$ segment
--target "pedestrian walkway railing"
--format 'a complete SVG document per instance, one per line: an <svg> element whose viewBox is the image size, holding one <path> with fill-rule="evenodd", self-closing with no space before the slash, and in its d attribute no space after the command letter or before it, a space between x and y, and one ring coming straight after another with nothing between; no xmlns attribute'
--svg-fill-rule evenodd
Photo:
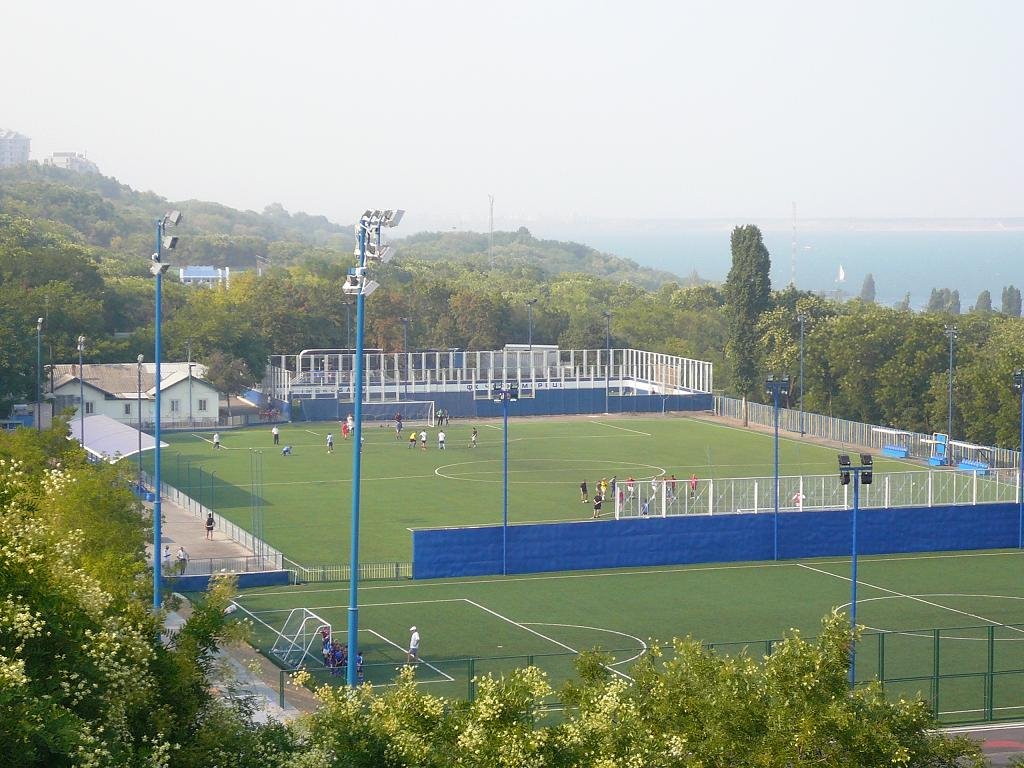
<svg viewBox="0 0 1024 768"><path fill-rule="evenodd" d="M204 526L209 514L214 514L214 529L253 553L252 557L227 558L228 560L250 566L244 569L232 568L236 572L249 572L284 569L284 557L282 553L248 531L220 515L216 514L214 510L201 504L182 491L166 483L161 483L161 497L192 513L197 522L197 526ZM153 486L151 476L144 475L144 482L149 488ZM220 571L219 567L216 571L196 571L196 575ZM190 569L187 574L194 574Z"/></svg>
<svg viewBox="0 0 1024 768"><path fill-rule="evenodd" d="M249 573L276 570L281 570L279 558L271 556L240 556L234 557L190 558L184 571L180 571L180 563L176 560L170 575L182 575L187 576L238 573Z"/></svg>
<svg viewBox="0 0 1024 768"><path fill-rule="evenodd" d="M348 581L351 577L351 567L347 564L327 564L303 565L284 557L284 567L293 572L295 583L307 583ZM359 563L359 580L395 580L412 578L412 562L392 561L390 562L369 562Z"/></svg>

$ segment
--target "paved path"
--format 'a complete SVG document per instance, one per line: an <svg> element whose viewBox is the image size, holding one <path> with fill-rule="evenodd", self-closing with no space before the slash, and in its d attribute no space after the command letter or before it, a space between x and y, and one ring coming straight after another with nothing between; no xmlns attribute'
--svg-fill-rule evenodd
<svg viewBox="0 0 1024 768"><path fill-rule="evenodd" d="M169 545L173 556L182 545L192 559L244 557L254 555L252 551L229 538L221 531L214 530L211 540L206 538L205 525L205 518L196 516L194 512L178 505L170 500L164 499L161 504L162 518L162 543ZM152 546L150 543L147 547L147 554L151 556ZM152 503L146 502L145 507L152 509Z"/></svg>

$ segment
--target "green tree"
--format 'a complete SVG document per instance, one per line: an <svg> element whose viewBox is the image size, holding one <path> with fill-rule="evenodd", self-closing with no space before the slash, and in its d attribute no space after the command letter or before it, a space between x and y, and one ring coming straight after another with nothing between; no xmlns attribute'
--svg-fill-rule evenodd
<svg viewBox="0 0 1024 768"><path fill-rule="evenodd" d="M761 392L758 380L760 368L759 339L757 328L760 317L768 308L770 293L770 255L763 242L760 230L755 225L737 226L731 234L732 265L724 287L729 323L729 337L726 347L726 358L731 366L733 384L738 394L752 398Z"/></svg>
<svg viewBox="0 0 1024 768"><path fill-rule="evenodd" d="M241 359L229 357L216 350L207 357L207 380L220 392L226 396L228 416L231 417L231 398L240 394L253 385L254 379L245 362Z"/></svg>
<svg viewBox="0 0 1024 768"><path fill-rule="evenodd" d="M971 311L977 313L992 313L992 308L991 293L987 289L980 291L975 304Z"/></svg>
<svg viewBox="0 0 1024 768"><path fill-rule="evenodd" d="M1002 291L1001 313L1007 316L1014 317L1021 317L1021 290L1011 285L1004 287Z"/></svg>
<svg viewBox="0 0 1024 768"><path fill-rule="evenodd" d="M862 287L859 299L866 303L874 303L875 301L876 292L875 281L872 274L868 273L865 278Z"/></svg>

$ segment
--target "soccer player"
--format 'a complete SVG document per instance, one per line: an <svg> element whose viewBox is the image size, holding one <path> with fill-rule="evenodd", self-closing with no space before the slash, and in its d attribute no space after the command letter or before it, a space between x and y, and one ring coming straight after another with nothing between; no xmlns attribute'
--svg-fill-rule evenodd
<svg viewBox="0 0 1024 768"><path fill-rule="evenodd" d="M288 456L292 455L292 447L289 445L284 445L281 452L283 456Z"/></svg>
<svg viewBox="0 0 1024 768"><path fill-rule="evenodd" d="M403 423L400 414L398 414L396 419L395 426L395 439L400 441L403 430Z"/></svg>
<svg viewBox="0 0 1024 768"><path fill-rule="evenodd" d="M631 474L627 479L626 484L628 492L629 499L633 498L635 491L635 480Z"/></svg>
<svg viewBox="0 0 1024 768"><path fill-rule="evenodd" d="M420 433L420 444L423 451L427 450L427 433L424 429Z"/></svg>
<svg viewBox="0 0 1024 768"><path fill-rule="evenodd" d="M696 474L692 473L689 481L690 495L690 499L695 497L698 485L698 479Z"/></svg>
<svg viewBox="0 0 1024 768"><path fill-rule="evenodd" d="M676 476L672 474L669 479L668 484L668 489L669 497L670 501L674 501L676 497L677 480Z"/></svg>
<svg viewBox="0 0 1024 768"><path fill-rule="evenodd" d="M581 501L583 503L588 503L588 489L586 480L585 479L580 483Z"/></svg>
<svg viewBox="0 0 1024 768"><path fill-rule="evenodd" d="M326 439L327 454L333 453L334 447L334 442L333 433L328 433Z"/></svg>
<svg viewBox="0 0 1024 768"><path fill-rule="evenodd" d="M410 449L415 448L417 438L417 434L415 430L411 430L409 434L408 442L408 446Z"/></svg>
<svg viewBox="0 0 1024 768"><path fill-rule="evenodd" d="M410 627L411 636L409 643L409 649L407 655L407 663L418 663L419 657L420 635L415 625Z"/></svg>
<svg viewBox="0 0 1024 768"><path fill-rule="evenodd" d="M277 425L272 427L271 433L272 432L273 442L274 446L279 444L279 438L280 434L279 429Z"/></svg>
<svg viewBox="0 0 1024 768"><path fill-rule="evenodd" d="M595 493L593 505L593 518L598 518L601 513L603 499L600 493Z"/></svg>
<svg viewBox="0 0 1024 768"><path fill-rule="evenodd" d="M214 433L213 438L213 445L214 449L221 449L221 439L219 433Z"/></svg>
<svg viewBox="0 0 1024 768"><path fill-rule="evenodd" d="M442 430L438 432L438 450L445 450L446 433Z"/></svg>
<svg viewBox="0 0 1024 768"><path fill-rule="evenodd" d="M473 448L477 447L478 431L476 427L473 427L470 438L470 447Z"/></svg>

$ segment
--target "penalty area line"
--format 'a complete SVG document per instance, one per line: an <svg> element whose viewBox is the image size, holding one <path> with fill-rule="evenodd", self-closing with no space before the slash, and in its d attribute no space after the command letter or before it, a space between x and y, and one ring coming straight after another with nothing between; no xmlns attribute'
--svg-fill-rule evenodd
<svg viewBox="0 0 1024 768"><path fill-rule="evenodd" d="M593 423L610 428L628 432L643 436L651 437L652 435L649 433L623 427L608 423L607 422L595 421Z"/></svg>
<svg viewBox="0 0 1024 768"><path fill-rule="evenodd" d="M366 630L371 633L387 644L393 646L402 652L406 652L406 649L388 638L372 629ZM420 663L436 672L448 682L454 682L454 678L449 675L430 663L420 659L419 662ZM407 661L405 665L409 665Z"/></svg>

